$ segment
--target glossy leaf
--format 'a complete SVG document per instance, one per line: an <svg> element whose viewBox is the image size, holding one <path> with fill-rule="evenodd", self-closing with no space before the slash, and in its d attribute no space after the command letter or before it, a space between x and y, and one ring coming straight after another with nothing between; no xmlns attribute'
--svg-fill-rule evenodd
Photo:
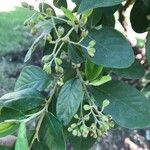
<svg viewBox="0 0 150 150"><path fill-rule="evenodd" d="M45 101L42 95L38 91L34 89L29 88L27 89L26 89L19 91L11 93L9 93L5 95L0 98L0 106L2 107L6 107L18 110L22 112L28 111L37 107L44 103Z"/></svg>
<svg viewBox="0 0 150 150"><path fill-rule="evenodd" d="M123 127L130 128L145 128L150 126L150 122L149 118L150 114L150 101L139 91L133 87L127 84L120 81L111 81L101 86L92 88L92 93L96 101L100 104L106 99L110 101L110 104L105 108L104 112L111 115L116 123Z"/></svg>
<svg viewBox="0 0 150 150"><path fill-rule="evenodd" d="M20 150L20 148L23 150L29 150L28 142L26 132L26 126L24 122L22 123L21 123L19 128L18 135L15 147L15 150Z"/></svg>
<svg viewBox="0 0 150 150"><path fill-rule="evenodd" d="M129 43L126 39L121 33L114 29L112 28L106 27L99 30L93 30L89 33L89 37L86 38L83 42L84 45L88 45L91 40L95 40L96 42L95 49L96 47L96 52L94 57L90 58L90 60L94 63L98 65L102 65L106 67L115 68L126 68L130 66L131 66L134 61L135 58L134 55L132 48ZM85 50L85 53L87 53L87 50Z"/></svg>
<svg viewBox="0 0 150 150"><path fill-rule="evenodd" d="M21 73L15 85L15 91L17 91L28 88L34 88L40 91L43 91L51 82L51 80L50 75L49 75L39 67L35 66L28 66L24 68Z"/></svg>
<svg viewBox="0 0 150 150"><path fill-rule="evenodd" d="M63 122L64 125L67 125L71 120L73 116L74 116L78 109L80 105L80 104L83 100L83 98L84 94L82 85L79 79L73 79L68 81L63 85L63 86L58 96L56 107L57 116L61 122Z"/></svg>
<svg viewBox="0 0 150 150"><path fill-rule="evenodd" d="M125 0L82 0L79 8L78 13L81 13L87 10L96 8L101 7L107 7L116 5L121 3Z"/></svg>

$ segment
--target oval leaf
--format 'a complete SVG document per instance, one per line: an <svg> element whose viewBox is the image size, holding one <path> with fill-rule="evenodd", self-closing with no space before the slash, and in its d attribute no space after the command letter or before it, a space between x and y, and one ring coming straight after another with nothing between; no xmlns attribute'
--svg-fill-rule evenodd
<svg viewBox="0 0 150 150"><path fill-rule="evenodd" d="M39 67L35 66L28 66L24 68L21 73L15 85L15 91L17 91L28 88L34 88L40 91L44 90L51 82L51 80L50 75L49 75Z"/></svg>
<svg viewBox="0 0 150 150"><path fill-rule="evenodd" d="M63 133L63 128L61 124L56 118L53 114L49 113L47 113L42 123L42 125L40 129L40 141L45 143L49 148L49 149L58 150L65 150L65 143Z"/></svg>
<svg viewBox="0 0 150 150"><path fill-rule="evenodd" d="M82 0L80 4L80 6L78 12L79 13L81 13L87 10L96 8L101 7L107 7L116 5L121 3L125 0Z"/></svg>
<svg viewBox="0 0 150 150"><path fill-rule="evenodd" d="M114 29L112 28L106 27L99 30L93 30L89 33L89 37L86 38L83 43L84 45L88 45L91 40L95 40L96 42L95 49L96 47L96 52L94 57L92 58L90 58L92 62L98 65L102 65L106 67L115 68L128 68L133 63L135 58L134 55L132 48L129 43L126 39L121 33ZM86 53L88 52L86 51L85 51Z"/></svg>
<svg viewBox="0 0 150 150"><path fill-rule="evenodd" d="M37 107L44 103L44 98L40 93L40 92L34 89L28 88L29 89L25 89L17 92L9 93L5 95L0 98L0 106L3 107L7 107L18 110L22 112L28 111Z"/></svg>
<svg viewBox="0 0 150 150"><path fill-rule="evenodd" d="M75 114L77 111L79 107L81 102L82 102L84 94L82 85L79 79L73 79L68 81L63 85L63 86L59 94L57 101L56 107L57 115L60 121L62 121L64 125L66 125L70 122L72 118Z"/></svg>
<svg viewBox="0 0 150 150"><path fill-rule="evenodd" d="M102 101L106 99L110 101L110 103L106 108L104 111L112 116L115 122L121 126L123 127L130 128L142 128L149 127L150 125L150 118L149 120L150 114L150 101L139 91L133 87L127 84L120 81L111 81L99 87L93 87L92 89L92 93L95 99L99 104L103 102Z"/></svg>

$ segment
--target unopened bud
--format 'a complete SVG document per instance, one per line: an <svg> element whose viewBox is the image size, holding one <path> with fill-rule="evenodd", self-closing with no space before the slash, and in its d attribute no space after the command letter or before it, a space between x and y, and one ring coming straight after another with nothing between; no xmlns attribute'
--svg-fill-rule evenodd
<svg viewBox="0 0 150 150"><path fill-rule="evenodd" d="M59 26L61 27L58 27L58 33L61 37L63 35L65 31L63 27Z"/></svg>
<svg viewBox="0 0 150 150"><path fill-rule="evenodd" d="M72 131L72 134L75 136L77 136L78 132L76 129Z"/></svg>
<svg viewBox="0 0 150 150"><path fill-rule="evenodd" d="M46 13L48 16L52 16L53 14L53 12L51 8L47 8L46 11Z"/></svg>
<svg viewBox="0 0 150 150"><path fill-rule="evenodd" d="M71 123L71 127L72 129L76 127L77 125L78 124L74 123L72 125Z"/></svg>
<svg viewBox="0 0 150 150"><path fill-rule="evenodd" d="M51 65L49 63L45 63L47 64L44 64L43 70L44 70L49 74L51 74Z"/></svg>
<svg viewBox="0 0 150 150"><path fill-rule="evenodd" d="M95 40L91 40L93 41L90 41L89 46L90 47L94 47L96 43Z"/></svg>
<svg viewBox="0 0 150 150"><path fill-rule="evenodd" d="M29 7L29 4L26 2L21 2L22 7L27 8Z"/></svg>
<svg viewBox="0 0 150 150"><path fill-rule="evenodd" d="M88 33L88 30L84 31L82 31L81 36L83 38L87 37Z"/></svg>
<svg viewBox="0 0 150 150"><path fill-rule="evenodd" d="M84 105L83 108L85 111L90 110L92 108L88 105Z"/></svg>
<svg viewBox="0 0 150 150"><path fill-rule="evenodd" d="M55 62L57 65L61 65L62 64L62 60L59 58L55 58Z"/></svg>

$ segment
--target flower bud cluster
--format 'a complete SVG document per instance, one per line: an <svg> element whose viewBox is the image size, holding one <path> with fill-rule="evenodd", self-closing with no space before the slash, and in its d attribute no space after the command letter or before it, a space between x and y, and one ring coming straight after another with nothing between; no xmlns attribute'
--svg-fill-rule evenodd
<svg viewBox="0 0 150 150"><path fill-rule="evenodd" d="M85 138L89 136L96 138L104 136L110 129L114 127L114 123L110 115L106 115L101 112L97 106L93 103L92 105L88 104L86 104L83 106L83 110L84 110L86 114L83 115L85 116L80 116L77 114L73 117L78 121L75 123L71 124L69 128L68 129L69 132L73 132L71 133L75 136L81 136ZM105 106L102 106L103 108L106 107L106 103L105 101Z"/></svg>
<svg viewBox="0 0 150 150"><path fill-rule="evenodd" d="M93 47L97 44L96 43L93 39L91 42L90 40L88 47L87 46L87 51L89 55L89 56L94 57L95 55L96 49Z"/></svg>
<svg viewBox="0 0 150 150"><path fill-rule="evenodd" d="M34 8L33 6L28 4L28 3L24 1L22 2L21 3L22 7L27 8L31 10L35 9Z"/></svg>

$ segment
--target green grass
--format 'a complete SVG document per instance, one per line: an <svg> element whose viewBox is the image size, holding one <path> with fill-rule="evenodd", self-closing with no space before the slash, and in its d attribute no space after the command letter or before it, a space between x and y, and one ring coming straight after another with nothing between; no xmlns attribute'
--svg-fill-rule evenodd
<svg viewBox="0 0 150 150"><path fill-rule="evenodd" d="M18 57L21 57L22 56L20 52L26 49L27 51L30 46L33 40L31 39L34 38L29 35L29 31L25 28L23 24L26 19L30 17L33 13L33 12L27 9L17 7L15 11L5 12L0 12L0 96L9 92L13 91L16 79L17 75L18 77L18 71L19 73L23 66L23 65L22 61L19 60L11 61L11 59L13 56L14 55L18 55Z"/></svg>
<svg viewBox="0 0 150 150"><path fill-rule="evenodd" d="M0 56L3 56L8 54L12 52L15 52L20 51L26 48L27 49L28 49L31 43L29 39L27 38L29 35L27 31L26 33L27 29L23 26L24 21L33 14L33 12L27 9L22 8L18 7L17 7L15 11L5 12L0 12Z"/></svg>

